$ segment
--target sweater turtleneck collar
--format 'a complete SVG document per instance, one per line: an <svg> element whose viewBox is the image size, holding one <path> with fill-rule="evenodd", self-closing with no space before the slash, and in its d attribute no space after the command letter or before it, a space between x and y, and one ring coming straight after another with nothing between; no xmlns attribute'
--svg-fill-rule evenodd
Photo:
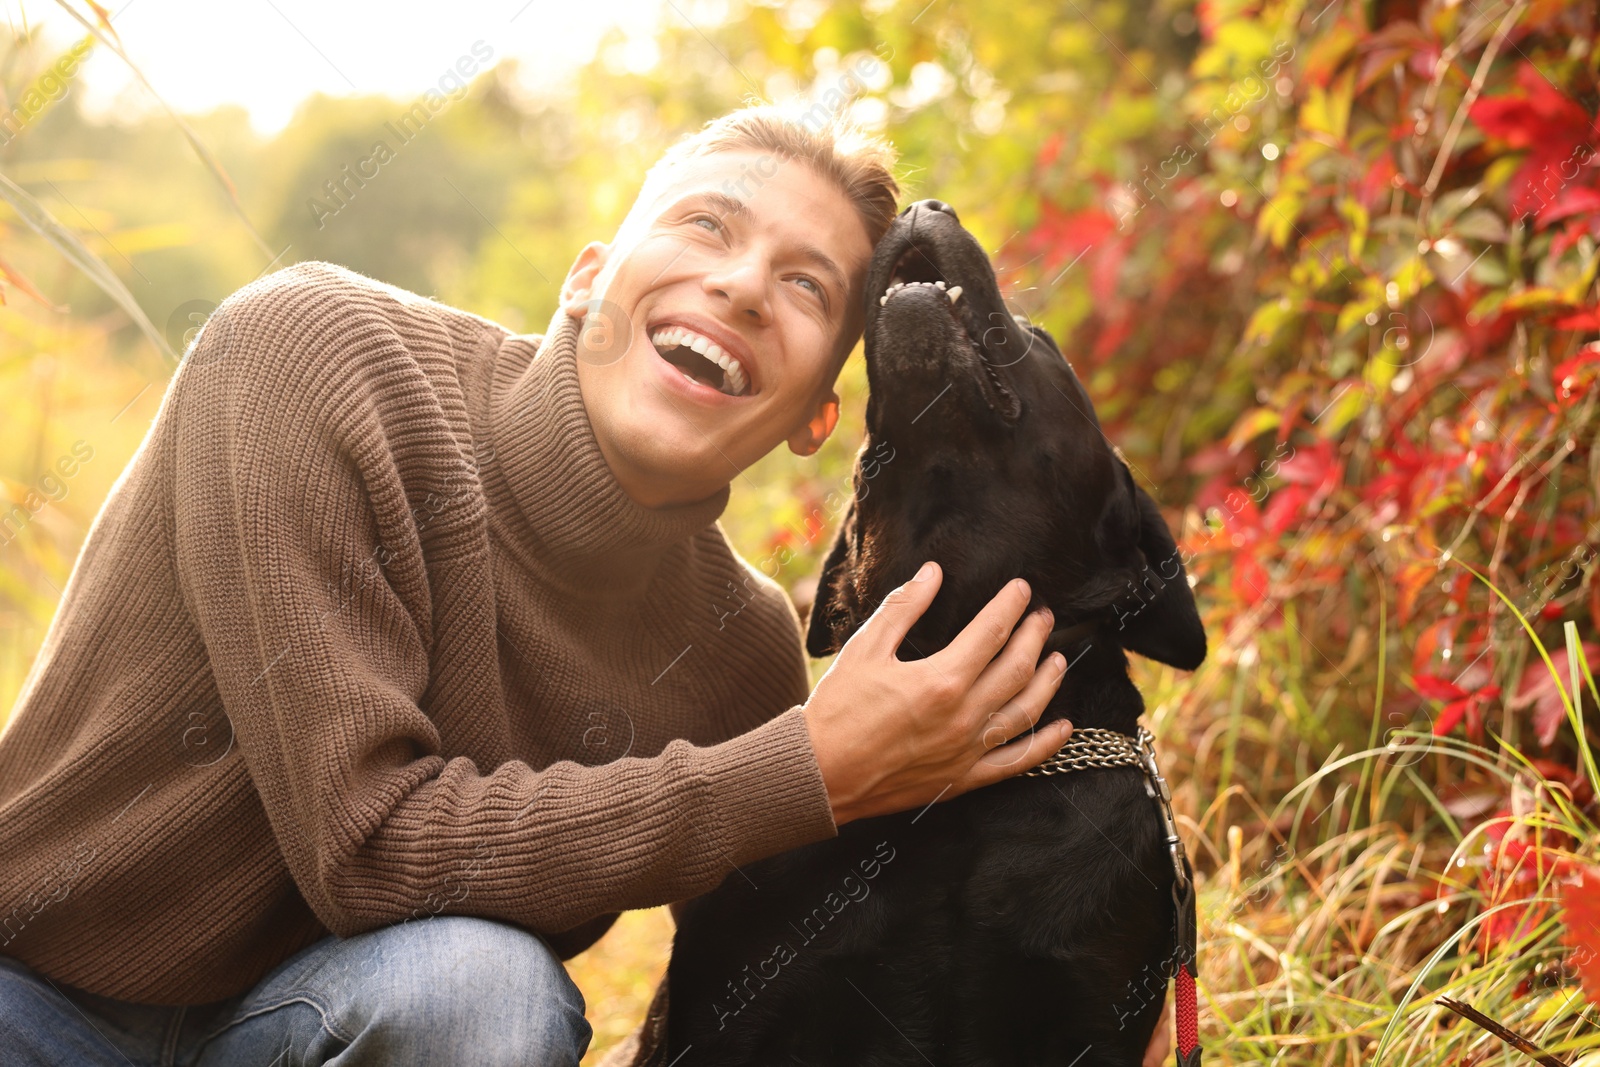
<svg viewBox="0 0 1600 1067"><path fill-rule="evenodd" d="M727 505L728 486L700 501L660 508L643 507L624 491L601 452L580 393L577 364L578 322L559 308L544 336L511 334L500 342L490 400L490 426L494 451L492 466L499 468L515 514L506 516L520 540L537 545L539 559L555 568L620 578L636 564L651 567L672 544L684 542L716 521Z"/></svg>

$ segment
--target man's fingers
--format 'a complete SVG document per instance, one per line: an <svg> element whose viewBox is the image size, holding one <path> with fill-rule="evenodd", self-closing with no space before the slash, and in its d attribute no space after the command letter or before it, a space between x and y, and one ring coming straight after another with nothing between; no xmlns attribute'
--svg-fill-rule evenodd
<svg viewBox="0 0 1600 1067"><path fill-rule="evenodd" d="M1053 617L1047 608L1032 613L1013 629L1004 649L983 667L972 687L973 697L983 705L993 707L1018 696L1030 682L1042 673L1048 677L1055 677L1051 671L1040 671L1045 665L1038 660L1053 625Z"/></svg>
<svg viewBox="0 0 1600 1067"><path fill-rule="evenodd" d="M971 782L967 789L977 788L999 781L1043 763L1061 747L1071 735L1072 724L1065 720L1055 720L1045 726L1028 732L1016 739L987 753L977 761L969 775Z"/></svg>
<svg viewBox="0 0 1600 1067"><path fill-rule="evenodd" d="M943 660L942 668L964 678L975 679L1007 643L1031 596L1028 584L1020 578L1007 583L962 630L947 647L931 657Z"/></svg>
<svg viewBox="0 0 1600 1067"><path fill-rule="evenodd" d="M1022 689L998 709L990 714L981 740L985 749L996 748L1017 738L1034 725L1057 691L1064 677L1066 661L1059 653L1052 653L1033 673Z"/></svg>
<svg viewBox="0 0 1600 1067"><path fill-rule="evenodd" d="M881 602L853 640L859 638L866 651L875 656L892 657L911 628L931 604L942 582L942 571L936 563L930 561L925 563L913 579L891 591Z"/></svg>

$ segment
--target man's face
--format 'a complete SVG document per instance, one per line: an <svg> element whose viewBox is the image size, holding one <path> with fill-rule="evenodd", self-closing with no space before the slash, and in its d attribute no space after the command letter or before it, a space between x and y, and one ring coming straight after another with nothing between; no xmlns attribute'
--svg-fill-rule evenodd
<svg viewBox="0 0 1600 1067"><path fill-rule="evenodd" d="M591 244L580 254L563 289L563 304L576 319L595 307L580 332L578 369L581 392L601 450L625 491L647 507L703 500L785 439L801 455L813 452L834 428L838 399L831 383L861 330L864 279L872 249L865 226L845 193L807 164L761 151L722 151L685 162L639 204L612 245Z"/></svg>

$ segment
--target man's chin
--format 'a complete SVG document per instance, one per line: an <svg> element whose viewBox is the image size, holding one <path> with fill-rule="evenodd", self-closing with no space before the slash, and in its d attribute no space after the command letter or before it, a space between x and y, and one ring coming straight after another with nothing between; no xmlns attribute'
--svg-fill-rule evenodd
<svg viewBox="0 0 1600 1067"><path fill-rule="evenodd" d="M618 428L615 457L628 472L613 470L631 496L646 506L658 507L694 502L710 496L728 485L741 471L736 457L744 451L740 445L685 424L683 417L669 412L653 422L644 419Z"/></svg>

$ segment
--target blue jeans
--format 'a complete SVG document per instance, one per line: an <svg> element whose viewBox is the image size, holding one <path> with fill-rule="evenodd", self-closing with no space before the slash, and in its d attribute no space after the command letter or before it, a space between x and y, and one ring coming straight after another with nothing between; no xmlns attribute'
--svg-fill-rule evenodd
<svg viewBox="0 0 1600 1067"><path fill-rule="evenodd" d="M305 1067L504 1065L523 1067L576 1067L592 1038L582 995L544 940L513 925L479 918L440 914L344 938L327 937L287 959L241 996L197 1007L158 1007L114 1000L53 982L17 960L0 954L0 1061L11 1067Z"/></svg>

